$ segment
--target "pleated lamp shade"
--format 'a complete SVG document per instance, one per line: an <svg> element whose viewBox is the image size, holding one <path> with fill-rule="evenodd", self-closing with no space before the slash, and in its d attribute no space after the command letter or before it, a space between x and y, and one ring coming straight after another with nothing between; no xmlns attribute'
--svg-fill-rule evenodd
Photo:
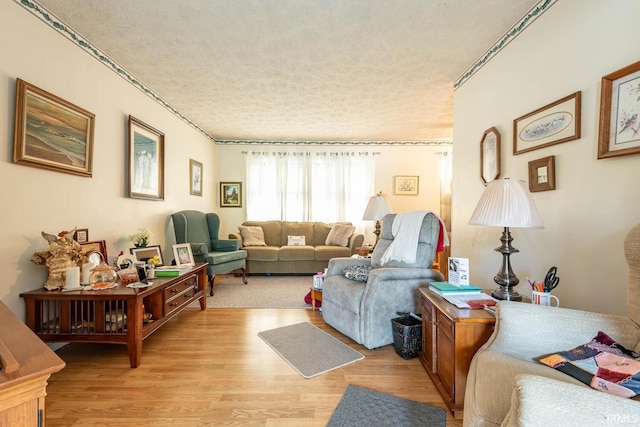
<svg viewBox="0 0 640 427"><path fill-rule="evenodd" d="M471 217L469 224L474 225L527 228L544 228L541 218L525 182L521 180L513 180L506 178L492 181L488 183Z"/></svg>

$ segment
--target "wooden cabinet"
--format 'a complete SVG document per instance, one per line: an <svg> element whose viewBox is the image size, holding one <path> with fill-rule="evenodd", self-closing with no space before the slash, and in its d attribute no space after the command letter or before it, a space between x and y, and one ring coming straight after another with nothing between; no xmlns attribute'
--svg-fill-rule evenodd
<svg viewBox="0 0 640 427"><path fill-rule="evenodd" d="M46 388L47 381L51 374L57 372L66 365L57 355L22 323L4 304L0 303L0 369L0 426L44 426L45 420L44 416Z"/></svg>
<svg viewBox="0 0 640 427"><path fill-rule="evenodd" d="M495 320L494 316L484 310L460 309L426 288L419 288L422 296L422 334L423 348L419 356L422 364L434 383L448 408L456 419L462 419L466 378L472 358L476 352L489 338L492 333Z"/></svg>
<svg viewBox="0 0 640 427"><path fill-rule="evenodd" d="M114 289L61 292L42 289L21 294L26 304L26 323L44 342L101 342L127 345L131 367L137 367L141 363L142 341L190 304L198 300L201 310L207 309L205 292L207 281L206 262L181 272L177 277L152 279L153 285L146 288L128 288L122 282ZM144 311L152 316L150 321L145 321L143 315Z"/></svg>

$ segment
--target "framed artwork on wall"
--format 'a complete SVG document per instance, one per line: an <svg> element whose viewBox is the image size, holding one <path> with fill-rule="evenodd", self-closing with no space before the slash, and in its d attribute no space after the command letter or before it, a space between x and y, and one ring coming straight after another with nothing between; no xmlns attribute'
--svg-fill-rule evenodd
<svg viewBox="0 0 640 427"><path fill-rule="evenodd" d="M484 185L498 178L501 172L500 168L501 164L501 137L499 132L494 126L485 131L480 143L480 153L481 179Z"/></svg>
<svg viewBox="0 0 640 427"><path fill-rule="evenodd" d="M128 125L129 129L129 196L132 198L152 200L164 200L164 134L130 115Z"/></svg>
<svg viewBox="0 0 640 427"><path fill-rule="evenodd" d="M202 196L203 164L190 158L189 168L190 172L190 195Z"/></svg>
<svg viewBox="0 0 640 427"><path fill-rule="evenodd" d="M603 77L601 84L601 96L599 126L598 159L628 155L640 153L640 121L638 116L640 112L640 62L636 62Z"/></svg>
<svg viewBox="0 0 640 427"><path fill-rule="evenodd" d="M418 195L419 191L419 176L394 176L394 195Z"/></svg>
<svg viewBox="0 0 640 427"><path fill-rule="evenodd" d="M555 156L550 156L531 161L528 163L529 185L529 189L531 192L535 192L551 190L555 190L556 186L555 179Z"/></svg>
<svg viewBox="0 0 640 427"><path fill-rule="evenodd" d="M242 207L242 182L220 182L220 207Z"/></svg>
<svg viewBox="0 0 640 427"><path fill-rule="evenodd" d="M526 115L514 120L513 129L513 154L515 155L527 152L580 138L581 128L581 90L542 107Z"/></svg>
<svg viewBox="0 0 640 427"><path fill-rule="evenodd" d="M95 115L65 100L20 79L17 78L13 162L19 164L88 177L92 177L92 164Z"/></svg>

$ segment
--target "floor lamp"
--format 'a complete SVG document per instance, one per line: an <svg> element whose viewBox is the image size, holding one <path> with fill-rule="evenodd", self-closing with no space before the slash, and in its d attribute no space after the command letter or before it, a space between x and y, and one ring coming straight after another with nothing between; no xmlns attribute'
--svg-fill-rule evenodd
<svg viewBox="0 0 640 427"><path fill-rule="evenodd" d="M380 237L381 232L381 228L380 221L383 217L391 212L388 202L386 198L382 193L382 190L376 195L371 197L368 203L363 216L363 220L375 220L376 222L374 233L376 236L376 245Z"/></svg>
<svg viewBox="0 0 640 427"><path fill-rule="evenodd" d="M503 258L501 267L494 280L500 287L491 293L495 299L520 301L523 297L513 289L520 281L511 269L510 255L520 251L511 245L512 239L509 227L524 228L544 228L542 221L529 191L524 181L520 180L511 180L507 178L492 181L488 183L468 223L472 225L495 226L503 227L503 233L501 239L502 245L494 250L502 254Z"/></svg>

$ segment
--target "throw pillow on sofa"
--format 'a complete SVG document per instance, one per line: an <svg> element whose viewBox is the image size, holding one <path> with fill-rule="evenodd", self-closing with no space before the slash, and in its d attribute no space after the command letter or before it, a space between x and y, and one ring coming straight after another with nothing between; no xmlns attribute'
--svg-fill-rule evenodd
<svg viewBox="0 0 640 427"><path fill-rule="evenodd" d="M618 343L601 330L590 342L567 351L563 351L538 359L542 363L571 376L597 390L623 397L630 398L640 394L640 362L636 359L640 356L633 351L627 349Z"/></svg>
<svg viewBox="0 0 640 427"><path fill-rule="evenodd" d="M334 224L331 229L325 241L325 245L330 246L341 246L345 247L348 245L349 239L355 230L354 226L343 224Z"/></svg>
<svg viewBox="0 0 640 427"><path fill-rule="evenodd" d="M266 246L263 228L259 226L238 226L242 238L242 242L243 246Z"/></svg>
<svg viewBox="0 0 640 427"><path fill-rule="evenodd" d="M287 245L290 246L305 246L306 242L305 241L305 236L288 236L288 241Z"/></svg>
<svg viewBox="0 0 640 427"><path fill-rule="evenodd" d="M354 265L348 267L343 270L343 273L346 278L351 280L363 282L367 282L369 274L372 268L368 266L362 265Z"/></svg>

